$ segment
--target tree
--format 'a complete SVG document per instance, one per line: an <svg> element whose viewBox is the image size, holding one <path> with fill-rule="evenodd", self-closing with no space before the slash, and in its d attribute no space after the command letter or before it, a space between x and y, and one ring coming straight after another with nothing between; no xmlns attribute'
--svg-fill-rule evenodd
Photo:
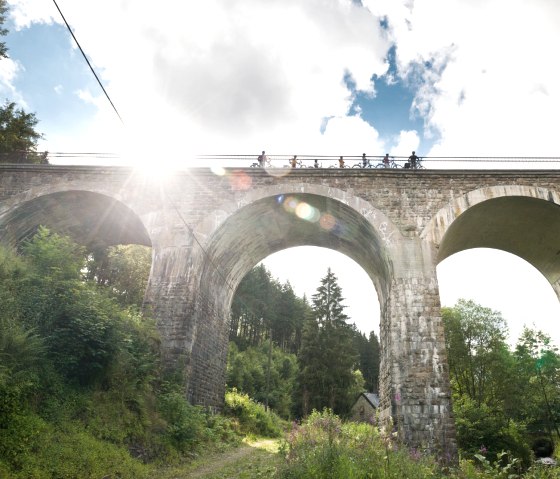
<svg viewBox="0 0 560 479"><path fill-rule="evenodd" d="M292 411L293 391L295 386L298 367L295 355L282 351L279 347L274 345L270 348L270 342L267 341L256 347L250 347L240 352L235 343L231 342L229 347L227 373L227 388L234 388L247 394L253 399L262 403L268 403L277 414L286 419L292 417ZM269 352L271 352L270 360L269 364ZM268 376L268 389L266 385Z"/></svg>
<svg viewBox="0 0 560 479"><path fill-rule="evenodd" d="M510 383L507 379L510 371L511 357L506 341L507 333L507 327L501 313L479 305L471 301L460 299L453 308L442 308L442 315L446 336L446 342L451 380L454 388L458 394L468 396L479 405L483 403L496 404L502 401L505 396L504 391Z"/></svg>
<svg viewBox="0 0 560 479"><path fill-rule="evenodd" d="M5 13L7 12L8 8L5 0L0 0L0 36L4 36L9 32L3 26L5 22ZM0 42L0 58L8 58L7 50L8 52L5 42Z"/></svg>
<svg viewBox="0 0 560 479"><path fill-rule="evenodd" d="M94 251L87 260L87 278L94 281L99 285L107 287L122 306L134 306L140 309L142 304L151 266L151 248L140 245L119 245Z"/></svg>
<svg viewBox="0 0 560 479"><path fill-rule="evenodd" d="M353 387L357 377L354 373L358 360L358 356L353 346L353 336L352 327L346 322L348 317L344 312L342 292L336 277L329 268L318 289L312 298L312 312L308 317L304 328L300 356L301 372L300 379L303 401L303 411L305 415L313 409L320 410L327 407L340 414L347 413L354 398L350 396L355 392Z"/></svg>
<svg viewBox="0 0 560 479"><path fill-rule="evenodd" d="M507 330L505 321L500 313L461 298L453 308L442 308L442 316L444 324L456 423L458 445L464 453L475 454L485 449L487 457L494 460L502 450L510 451L527 465L530 457L523 417L519 415L520 405L525 399L516 370L515 360L506 343Z"/></svg>
<svg viewBox="0 0 560 479"><path fill-rule="evenodd" d="M272 336L273 343L279 346L282 350L297 353L300 346L304 315L309 306L305 299L297 297L289 283L282 285L276 280L272 278L271 273L261 264L249 272L238 286L232 304L230 327L230 341L234 341L242 351L250 346L257 346Z"/></svg>
<svg viewBox="0 0 560 479"><path fill-rule="evenodd" d="M535 434L545 433L552 439L553 433L560 439L560 391L559 387L560 381L560 356L557 348L551 341L550 337L541 331L536 331L525 327L516 345L515 354L517 362L517 377L522 379L520 387L524 397L523 406L523 418L527 421L529 429Z"/></svg>
<svg viewBox="0 0 560 479"><path fill-rule="evenodd" d="M354 346L359 355L359 368L363 376L364 382L364 386L368 392L378 392L379 373L380 363L380 348L379 341L374 331L371 331L368 337L356 330L354 332Z"/></svg>
<svg viewBox="0 0 560 479"><path fill-rule="evenodd" d="M15 103L6 100L5 104L0 109L0 162L5 163L47 163L47 152L41 153L36 152L38 140L42 138L42 134L39 133L34 129L38 121L34 113L27 113L21 108L17 108Z"/></svg>
<svg viewBox="0 0 560 479"><path fill-rule="evenodd" d="M87 282L84 274L87 256L85 248L74 243L70 238L52 232L41 226L37 233L22 245L22 256L27 264L25 275L19 280L17 306L13 308L20 315L22 324L28 330L35 332L43 338L46 354L56 370L69 382L84 385L110 381L117 374L121 374L125 367L132 372L127 377L134 377L135 384L143 384L147 370L151 370L154 362L150 356L147 363L142 359L151 355L158 339L144 337L144 327L148 331L151 326L140 317L119 307L112 292L108 293L96 283ZM118 362L120 373L114 368ZM125 381L121 381L121 390Z"/></svg>
<svg viewBox="0 0 560 479"><path fill-rule="evenodd" d="M47 152L37 153L37 141L42 138L42 134L38 133L35 129L38 121L34 113L27 113L21 108L16 108L16 103L6 100L4 105L0 109L0 163L48 163L47 158ZM5 36L8 30L4 28L5 15L8 8L5 0L0 0L0 36ZM5 42L0 42L0 59L4 58L8 58L7 48Z"/></svg>

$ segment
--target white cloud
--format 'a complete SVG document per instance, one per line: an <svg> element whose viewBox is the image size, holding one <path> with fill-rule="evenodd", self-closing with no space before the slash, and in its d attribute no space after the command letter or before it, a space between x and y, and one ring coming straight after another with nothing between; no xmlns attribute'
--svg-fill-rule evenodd
<svg viewBox="0 0 560 479"><path fill-rule="evenodd" d="M14 85L14 81L18 74L22 69L21 65L16 61L9 58L5 58L0 61L0 97L4 98L8 98L22 106L26 106L24 101L20 94L17 91Z"/></svg>
<svg viewBox="0 0 560 479"><path fill-rule="evenodd" d="M60 6L90 58L126 124L121 149L138 141L154 150L163 143L171 148L209 153L252 153L264 148L275 153L352 153L356 150L379 151L386 149L376 130L348 113L353 97L343 80L347 73L359 90L373 95L372 74L382 75L387 71L386 52L395 43L400 73L419 87L415 105L429 130L440 139L431 151L420 154L461 156L468 155L510 156L557 155L556 115L560 108L560 65L549 57L551 48L560 43L560 3L544 0L531 2L454 0L435 4L430 0L363 0L364 8L348 0L267 0L184 2L166 0L155 6L146 0L113 0L72 2L59 0ZM13 15L20 28L34 22L62 22L54 5L37 0L11 1ZM103 145L105 127L93 122L86 133ZM408 134L399 141L405 152L414 148L416 140ZM106 121L113 108L103 99L99 121ZM379 26L379 18L385 18L389 27L386 31ZM325 118L331 118L323 135L319 132Z"/></svg>
<svg viewBox="0 0 560 479"><path fill-rule="evenodd" d="M357 140L360 150L377 135L371 127L361 129L363 138L356 131L349 140L337 135L339 130L331 127L321 136L320 129L323 118L332 117L343 123L353 99L344 82L345 75L350 75L359 90L373 91L372 74L383 74L387 68L384 58L390 45L374 16L366 9L346 0L312 0L301 2L295 0L245 1L210 0L203 2L163 1L156 6L144 0L132 2L92 1L58 3L94 65L125 122L129 139L140 138L144 142L173 144L177 147L214 153L252 152L264 148L282 154L300 148L315 153L334 143L351 148ZM21 24L29 24L33 12L30 1L17 9ZM48 15L43 11L37 17L37 21L46 21ZM347 122L357 124L352 117Z"/></svg>
<svg viewBox="0 0 560 479"><path fill-rule="evenodd" d="M430 0L415 0L408 9L403 2L381 4L389 18L391 38L396 42L398 59L401 73L410 73L413 65L425 83L417 98L429 127L441 134L441 139L431 155L550 156L558 153L556 137L557 113L560 107L560 89L557 79L560 74L560 65L551 59L549 50L560 42L560 32L557 27L560 16L560 3L547 1L528 2L499 0L486 2L467 0L453 0L438 3L436 8ZM434 73L433 63L446 66L441 71Z"/></svg>
<svg viewBox="0 0 560 479"><path fill-rule="evenodd" d="M33 23L44 23L51 24L56 18L58 22L60 16L54 4L50 2L45 2L42 0L7 0L10 16L14 22L16 29L20 29L28 27Z"/></svg>

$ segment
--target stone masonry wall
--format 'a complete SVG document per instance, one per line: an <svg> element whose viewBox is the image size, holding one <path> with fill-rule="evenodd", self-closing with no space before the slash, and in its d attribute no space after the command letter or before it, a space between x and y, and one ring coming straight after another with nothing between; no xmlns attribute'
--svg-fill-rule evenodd
<svg viewBox="0 0 560 479"><path fill-rule="evenodd" d="M55 194L58 208L66 208L78 228L81 215L73 201L64 201L64 192L72 192L73 198L81 192L112 198L124 206L145 229L141 236L149 239L153 248L153 265L146 297L146 307L152 309L158 322L165 356L171 362L184 368L187 397L193 402L219 408L223 400L229 307L233 291L246 271L267 255L283 248L282 228L264 230L263 211L251 215L252 204L264 198L286 195L311 195L326 199L321 203L326 209L334 201L346 206L328 210L338 212L354 225L357 237L333 238L326 246L344 249L345 255L361 249L357 258L370 276L382 275L373 282L380 288L382 364L380 390L382 419L396 429L403 440L412 445L453 457L456 449L449 381L436 275L437 250L446 230L456 217L469 210L471 201L486 201L498 196L515 195L533 197L558 205L560 171L437 171L302 169L279 171L283 176L271 175L263 170L251 168L226 170L225 174L217 175L206 169L196 169L178 173L161 183L126 168L107 167L1 166L0 170L0 242L12 231L19 231L15 222L24 220L16 212L33 200L46 220ZM228 242L234 242L235 218L245 222L239 228L258 228L260 234L250 249L239 243L228 253ZM316 244L309 228L300 237L301 244ZM98 216L109 222L122 220L101 209ZM363 247L365 240L374 245L372 252ZM24 221L31 222L33 218L27 213ZM370 264L368 258L375 258L375 265Z"/></svg>

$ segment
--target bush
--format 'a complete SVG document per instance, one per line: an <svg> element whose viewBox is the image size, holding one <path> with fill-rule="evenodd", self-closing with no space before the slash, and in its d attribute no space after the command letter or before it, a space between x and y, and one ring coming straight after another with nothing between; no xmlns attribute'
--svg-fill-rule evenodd
<svg viewBox="0 0 560 479"><path fill-rule="evenodd" d="M230 443L239 441L239 434L231 420L220 416L211 414L199 406L194 406L188 403L184 397L178 392L169 392L161 395L159 402L159 410L166 423L165 435L170 444L178 451L182 453L191 452L197 450L201 445L220 441Z"/></svg>
<svg viewBox="0 0 560 479"><path fill-rule="evenodd" d="M425 457L416 451L401 447L389 438L383 438L373 425L362 423L343 423L331 410L326 409L321 413L314 411L301 426L294 425L285 445L286 462L277 475L281 479L335 479L418 478L428 478L441 477L436 462L429 457Z"/></svg>
<svg viewBox="0 0 560 479"><path fill-rule="evenodd" d="M512 457L520 459L525 467L528 467L531 461L531 450L525 438L525 431L522 425L508 418L500 411L493 411L484 403L478 404L466 396L461 396L455 400L454 405L458 443L461 453L468 458L472 458L477 454L481 453L492 462L496 461L499 454L504 451L508 451Z"/></svg>
<svg viewBox="0 0 560 479"><path fill-rule="evenodd" d="M247 434L253 434L271 437L278 437L282 432L280 419L276 414L271 411L265 411L264 406L254 401L246 394L239 393L235 388L226 393L225 400L224 414L232 416L239 420L241 431Z"/></svg>

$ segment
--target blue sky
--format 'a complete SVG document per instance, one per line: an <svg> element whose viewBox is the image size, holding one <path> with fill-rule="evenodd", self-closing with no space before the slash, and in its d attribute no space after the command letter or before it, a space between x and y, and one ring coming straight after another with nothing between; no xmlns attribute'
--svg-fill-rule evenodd
<svg viewBox="0 0 560 479"><path fill-rule="evenodd" d="M84 103L77 95L77 91L88 89L93 92L97 87L96 81L79 52L71 47L70 37L66 27L58 24L35 24L24 30L15 30L11 22L6 24L9 32L5 39L11 58L16 59L21 67L21 73L15 78L13 85L22 94L27 111L34 112L39 120L38 130L45 133L48 147L49 133L56 133L62 131L78 133L87 126L88 119L95 115L95 105Z"/></svg>
<svg viewBox="0 0 560 479"><path fill-rule="evenodd" d="M264 148L269 155L304 154L358 156L362 154L408 156L413 149L423 156L558 156L558 114L560 107L560 65L552 55L560 41L560 3L540 0L530 2L454 0L435 2L431 0L267 0L180 2L175 0L120 2L105 0L57 1L122 117L124 125L118 119L73 42L53 3L39 0L7 0L11 8L6 40L11 59L0 61L0 94L38 115L38 130L46 135L39 148L53 152L116 152L125 164L162 163L171 158L182 166L195 165L195 153L256 155ZM540 304L550 304L550 290L533 280L525 284L531 273L510 273L499 254L494 264L482 252L477 259L465 252L440 265L443 303L449 305L480 282L480 271L505 273L503 279L494 278L493 285L505 284L509 277L523 285L522 305L511 309L511 285L493 289L495 298L473 291L490 307L517 315L516 323L530 321L527 305L542 316L558 318L558 300L543 313ZM429 167L472 167L471 163L432 163ZM327 266L324 254L318 262L315 276L322 277ZM512 167L509 164L478 164L474 167ZM516 167L547 167L551 165L516 164ZM284 277L287 272L276 266L277 275ZM357 291L351 279L346 290ZM291 265L299 263L294 259L280 263ZM443 281L446 268L453 272ZM543 290L549 299L538 299ZM371 297L371 291L356 296ZM316 278L306 281L315 287Z"/></svg>

